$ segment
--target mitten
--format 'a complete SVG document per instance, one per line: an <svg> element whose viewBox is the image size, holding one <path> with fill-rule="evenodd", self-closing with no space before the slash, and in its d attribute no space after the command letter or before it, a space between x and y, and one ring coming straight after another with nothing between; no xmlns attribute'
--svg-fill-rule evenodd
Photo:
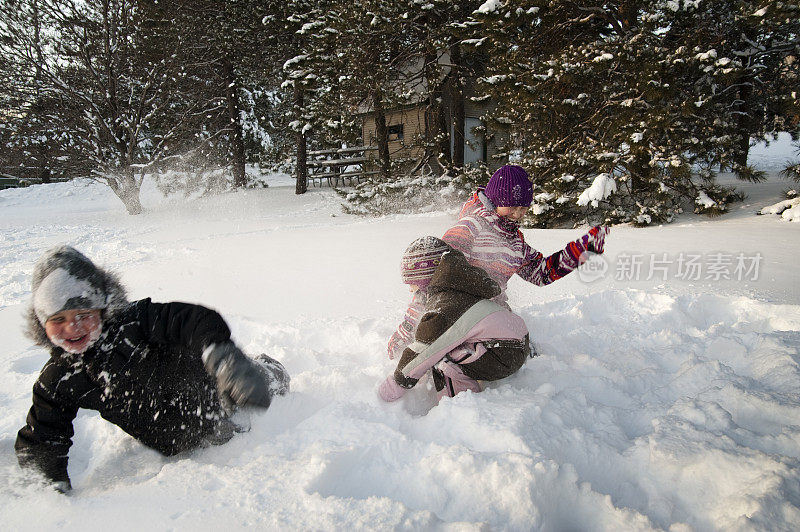
<svg viewBox="0 0 800 532"><path fill-rule="evenodd" d="M585 238L587 239L587 250L601 255L604 251L604 242L605 238L610 232L610 227L604 226L596 226L591 228Z"/></svg>
<svg viewBox="0 0 800 532"><path fill-rule="evenodd" d="M393 375L389 375L381 384L378 389L378 393L381 398L382 399L387 402L392 402L398 400L405 394L407 390L399 385L395 380Z"/></svg>
<svg viewBox="0 0 800 532"><path fill-rule="evenodd" d="M389 359L393 359L401 353L403 349L404 344L404 340L401 335L397 332L395 332L390 339L388 343L388 348L387 348Z"/></svg>
<svg viewBox="0 0 800 532"><path fill-rule="evenodd" d="M239 406L258 406L266 409L270 403L270 392L267 380L251 360L239 349L231 341L211 345L204 350L202 358L207 372L217 380L218 393L223 399L228 398L235 404Z"/></svg>

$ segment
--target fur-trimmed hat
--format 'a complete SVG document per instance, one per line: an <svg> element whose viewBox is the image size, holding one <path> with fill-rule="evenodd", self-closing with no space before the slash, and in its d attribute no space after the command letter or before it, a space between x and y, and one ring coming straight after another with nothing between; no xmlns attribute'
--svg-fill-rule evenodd
<svg viewBox="0 0 800 532"><path fill-rule="evenodd" d="M110 312L128 303L125 291L116 275L97 267L91 260L70 246L63 245L48 250L39 260L35 266L32 276L32 299L28 314L28 335L37 343L41 345L51 344L44 330L44 324L50 316L62 311L72 309L99 309Z"/></svg>
<svg viewBox="0 0 800 532"><path fill-rule="evenodd" d="M490 179L484 191L485 196L491 201L495 207L499 207L530 206L533 200L533 193L532 184L527 173L522 167L515 165L504 165L495 172Z"/></svg>
<svg viewBox="0 0 800 532"><path fill-rule="evenodd" d="M404 284L412 284L423 288L427 286L440 262L444 253L451 250L450 246L440 239L432 236L426 236L413 241L406 250L401 261L401 273Z"/></svg>

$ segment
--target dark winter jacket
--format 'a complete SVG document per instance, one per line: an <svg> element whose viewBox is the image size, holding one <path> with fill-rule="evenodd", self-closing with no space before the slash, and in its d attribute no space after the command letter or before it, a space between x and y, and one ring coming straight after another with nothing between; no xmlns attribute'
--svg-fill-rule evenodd
<svg viewBox="0 0 800 532"><path fill-rule="evenodd" d="M523 320L501 305L492 301L500 292L500 287L484 270L469 264L461 252L454 250L445 253L428 286L424 312L416 330L415 339L403 352L394 374L395 382L405 388L410 388L432 367L445 358L460 365L466 375L477 380L495 380L509 376L519 369L528 355L527 329Z"/></svg>
<svg viewBox="0 0 800 532"><path fill-rule="evenodd" d="M18 433L15 447L21 465L34 465L53 481L68 481L67 456L73 434L72 424L79 408L97 410L103 418L115 424L144 444L166 455L171 455L197 446L205 437L214 433L224 416L217 393L215 381L205 371L201 357L205 346L230 339L230 331L220 314L201 306L181 303L158 304L146 299L125 305L124 290L104 313L102 337L83 354L71 354L51 344L34 314L29 319L30 334L40 343L50 344L52 354L33 386L33 404L27 416L27 424Z"/></svg>

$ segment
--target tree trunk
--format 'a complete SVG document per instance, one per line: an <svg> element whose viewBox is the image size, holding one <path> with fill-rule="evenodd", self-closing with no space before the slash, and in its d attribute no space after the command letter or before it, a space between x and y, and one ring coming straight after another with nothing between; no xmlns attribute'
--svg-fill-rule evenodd
<svg viewBox="0 0 800 532"><path fill-rule="evenodd" d="M376 88L373 92L374 109L373 114L376 126L376 138L378 150L378 158L381 180L386 181L390 180L390 156L388 144L388 131L382 99L382 91Z"/></svg>
<svg viewBox="0 0 800 532"><path fill-rule="evenodd" d="M304 194L307 190L307 140L303 128L298 125L296 132L296 189L295 194ZM294 88L294 104L295 118L298 122L302 121L303 110L304 106L304 90L300 82L296 80Z"/></svg>
<svg viewBox="0 0 800 532"><path fill-rule="evenodd" d="M223 78L226 84L226 95L228 116L229 120L231 161L232 166L233 182L234 188L241 188L246 186L245 163L245 153L242 129L239 113L238 90L238 84L235 75L232 63L227 57L223 59Z"/></svg>
<svg viewBox="0 0 800 532"><path fill-rule="evenodd" d="M642 0L624 0L620 2L618 10L620 20L622 27L625 31L629 31L636 23L639 12L641 9Z"/></svg>
<svg viewBox="0 0 800 532"><path fill-rule="evenodd" d="M129 215L137 215L143 213L143 208L141 204L139 194L139 189L129 191L123 196L121 198Z"/></svg>
<svg viewBox="0 0 800 532"><path fill-rule="evenodd" d="M51 183L51 171L48 164L48 149L46 143L40 142L36 147L38 155L38 177L42 183Z"/></svg>
<svg viewBox="0 0 800 532"><path fill-rule="evenodd" d="M34 32L35 51L36 55L35 74L34 80L35 86L35 103L33 107L37 122L42 121L46 114L41 99L43 79L42 69L45 62L44 55L42 50L41 31L41 24L39 16L39 2L32 2L32 21ZM36 147L38 168L38 176L42 183L50 183L51 171L49 165L49 152L47 144L47 139L42 139L43 134L40 132ZM49 137L49 130L45 135Z"/></svg>
<svg viewBox="0 0 800 532"><path fill-rule="evenodd" d="M123 169L119 179L113 178L105 178L106 182L115 194L123 203L129 215L137 215L142 213L143 209L140 200L140 187L135 178L134 169L130 167Z"/></svg>
<svg viewBox="0 0 800 532"><path fill-rule="evenodd" d="M462 58L459 44L454 44L451 48L450 52L453 71L453 102L452 109L453 131L453 145L452 162L454 167L463 169L464 163L465 133L465 106L463 90L463 81Z"/></svg>
<svg viewBox="0 0 800 532"><path fill-rule="evenodd" d="M425 121L425 152L423 160L423 166L427 166L430 171L435 174L442 174L443 168L439 160L441 127L441 84L438 78L438 64L436 50L432 46L428 46L424 55L425 64L424 68L428 94L428 99L424 115Z"/></svg>
<svg viewBox="0 0 800 532"><path fill-rule="evenodd" d="M443 102L444 93L441 84L436 93L436 99L438 103L436 115L438 122L438 132L437 141L438 149L438 156L440 161L445 167L449 167L452 163L450 132L450 127L447 119L448 117L447 109Z"/></svg>
<svg viewBox="0 0 800 532"><path fill-rule="evenodd" d="M740 172L746 168L749 154L751 133L755 133L757 128L753 116L754 112L752 104L753 94L753 80L746 76L741 80L742 86L740 90L738 100L742 103L737 107L740 113L737 123L736 129L739 136L736 142L732 156L733 165L732 170L735 172Z"/></svg>
<svg viewBox="0 0 800 532"><path fill-rule="evenodd" d="M649 158L646 153L640 152L635 153L632 161L628 168L631 178L631 195L635 196L644 192L647 177L652 170L649 164Z"/></svg>

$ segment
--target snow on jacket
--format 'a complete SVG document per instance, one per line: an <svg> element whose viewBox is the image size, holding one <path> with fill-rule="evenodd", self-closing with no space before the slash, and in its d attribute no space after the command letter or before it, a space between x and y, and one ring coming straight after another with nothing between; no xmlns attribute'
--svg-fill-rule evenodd
<svg viewBox="0 0 800 532"><path fill-rule="evenodd" d="M158 304L145 299L132 303L126 303L123 289L116 283L116 304L108 309L103 319L103 331L99 340L83 354L70 354L50 343L34 314L28 316L30 332L38 342L51 348L51 357L43 368L33 388L33 404L28 413L26 426L19 431L15 446L20 463L37 467L50 479L57 482L69 482L67 471L68 451L72 443L73 423L79 408L97 410L103 418L115 424L144 444L166 455L172 455L197 446L205 437L213 434L224 416L217 394L215 380L206 373L201 357L204 348L209 344L229 340L230 332L222 317L216 312L198 305L179 303Z"/></svg>
<svg viewBox="0 0 800 532"><path fill-rule="evenodd" d="M466 374L475 379L494 380L508 376L520 368L527 356L527 327L521 318L492 300L501 293L499 286L481 269L470 265L462 253L454 250L445 253L428 286L424 313L416 329L415 340L403 352L394 374L395 382L403 388L411 388L432 367L445 358L460 365ZM488 348L496 348L486 360L480 360Z"/></svg>

